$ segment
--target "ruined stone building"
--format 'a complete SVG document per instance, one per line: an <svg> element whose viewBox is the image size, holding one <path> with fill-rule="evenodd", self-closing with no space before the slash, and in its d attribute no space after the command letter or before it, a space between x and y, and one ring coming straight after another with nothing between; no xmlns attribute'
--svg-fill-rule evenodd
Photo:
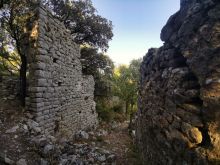
<svg viewBox="0 0 220 165"><path fill-rule="evenodd" d="M157 49L150 49L144 58L141 68L141 83L139 99L139 108L136 126L137 138L137 142L142 154L143 161L149 164L200 164L220 164L220 0L181 0L181 8L177 13L171 16L161 33L161 38L164 42L163 46Z"/></svg>
<svg viewBox="0 0 220 165"><path fill-rule="evenodd" d="M65 27L63 24L53 17L51 13L43 7L41 6L36 8L33 15L26 28L26 33L24 39L25 44L24 48L27 54L29 71L28 74L28 93L26 109L30 111L34 115L34 119L39 123L43 133L51 133L60 132L64 134L71 135L78 130L90 128L96 126L97 122L97 115L95 110L94 93L94 81L92 76L86 76L82 75L82 68L80 60L80 50L79 45L75 44L72 40L70 32Z"/></svg>

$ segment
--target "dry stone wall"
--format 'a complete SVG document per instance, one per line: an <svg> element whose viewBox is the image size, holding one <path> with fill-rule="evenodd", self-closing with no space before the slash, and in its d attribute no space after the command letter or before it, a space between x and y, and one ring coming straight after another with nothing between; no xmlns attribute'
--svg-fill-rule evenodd
<svg viewBox="0 0 220 165"><path fill-rule="evenodd" d="M19 93L20 92L19 89L19 82L20 84L19 78L15 76L16 77L10 76L3 76L1 77L0 78L0 98L8 100L9 98L9 100L13 100L18 99Z"/></svg>
<svg viewBox="0 0 220 165"><path fill-rule="evenodd" d="M39 123L43 133L51 133L60 132L64 134L71 135L78 130L90 128L96 126L97 122L97 115L95 111L94 92L94 81L92 76L82 76L82 68L80 60L80 51L79 46L72 41L71 35L64 25L52 16L50 12L43 7L38 7L31 18L27 25L24 40L24 48L27 54L29 71L28 80L29 84L27 102L27 107L34 115L35 120Z"/></svg>
<svg viewBox="0 0 220 165"><path fill-rule="evenodd" d="M142 154L143 159L146 164L205 164L220 164L220 0L181 0L181 7L179 11L170 18L161 33L161 39L165 42L163 46L157 49L150 49L145 57L141 66L141 83L139 99L139 109L137 117L137 128L136 132L138 145Z"/></svg>

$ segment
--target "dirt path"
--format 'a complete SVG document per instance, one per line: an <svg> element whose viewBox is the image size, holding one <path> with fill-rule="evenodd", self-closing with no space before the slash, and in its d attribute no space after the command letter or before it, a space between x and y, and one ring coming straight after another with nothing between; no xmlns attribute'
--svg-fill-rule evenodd
<svg viewBox="0 0 220 165"><path fill-rule="evenodd" d="M138 159L138 152L137 154L134 146L132 137L129 135L128 128L128 123L126 120L126 122L118 124L116 128L109 132L111 133L107 134L109 135L103 136L103 139L104 143L102 147L107 149L115 153L116 157L116 164L119 165L137 165L139 164Z"/></svg>

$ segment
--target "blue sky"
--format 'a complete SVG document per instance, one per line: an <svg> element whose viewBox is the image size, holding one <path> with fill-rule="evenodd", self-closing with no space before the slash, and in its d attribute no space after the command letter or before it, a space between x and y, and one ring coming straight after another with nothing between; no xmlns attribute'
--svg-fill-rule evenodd
<svg viewBox="0 0 220 165"><path fill-rule="evenodd" d="M112 40L109 44L109 49L107 53L113 61L117 64L128 64L132 59L136 59L144 56L147 52L149 48L154 47L159 47L163 44L160 39L160 32L162 28L166 23L169 17L177 11L179 10L180 3L179 0L92 0L94 6L97 10L100 15L112 21L114 26L113 30L114 36Z"/></svg>
<svg viewBox="0 0 220 165"><path fill-rule="evenodd" d="M112 21L114 26L113 30L114 36L112 40L109 44L109 49L107 53L113 61L117 64L128 64L132 59L136 59L144 56L147 52L149 48L154 47L159 47L163 44L160 39L160 32L162 28L165 24L170 16L179 10L179 0L92 0L94 6L97 10L98 14Z"/></svg>

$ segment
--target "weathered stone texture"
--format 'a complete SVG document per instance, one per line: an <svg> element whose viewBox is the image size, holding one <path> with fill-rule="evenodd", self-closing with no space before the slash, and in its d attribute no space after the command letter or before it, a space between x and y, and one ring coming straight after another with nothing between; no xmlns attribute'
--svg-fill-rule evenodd
<svg viewBox="0 0 220 165"><path fill-rule="evenodd" d="M0 76L0 98L6 99L10 99L13 100L18 98L19 94L19 78L17 77L2 76L1 78Z"/></svg>
<svg viewBox="0 0 220 165"><path fill-rule="evenodd" d="M164 46L158 49L150 49L145 57L141 66L141 83L139 99L139 107L137 123L137 142L142 154L144 161L148 164L216 164L220 163L220 0L181 0L181 9L169 19L166 25L162 30L161 39L165 41Z"/></svg>
<svg viewBox="0 0 220 165"><path fill-rule="evenodd" d="M86 129L97 125L97 115L95 111L95 103L93 99L94 87L94 81L92 76L83 76L81 63L79 58L80 54L79 46L72 41L71 35L64 25L52 16L48 11L41 7L39 7L29 24L30 27L27 27L27 37L29 37L28 42L26 45L26 51L28 52L29 76L28 74L29 86L28 90L29 96L27 99L28 104L27 105L29 110L33 112L35 116L35 120L40 124L41 129L46 132L53 133L58 131L63 133L70 134L82 129Z"/></svg>

